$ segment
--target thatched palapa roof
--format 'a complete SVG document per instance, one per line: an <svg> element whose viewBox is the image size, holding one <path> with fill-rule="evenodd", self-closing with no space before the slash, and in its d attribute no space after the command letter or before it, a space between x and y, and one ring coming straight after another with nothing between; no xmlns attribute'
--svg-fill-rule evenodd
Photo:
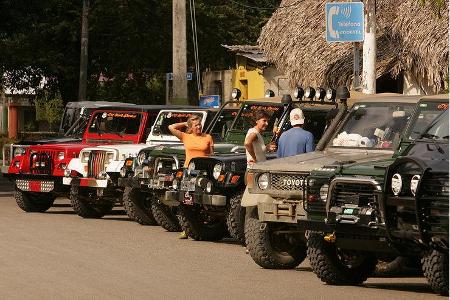
<svg viewBox="0 0 450 300"><path fill-rule="evenodd" d="M277 68L291 78L292 85L299 84L303 85L328 86L349 85L353 78L353 43L327 43L325 37L325 0L310 0L306 1L290 0L284 0L263 29L259 38L258 42L270 62L275 64ZM429 1L422 7L417 0L377 0L377 77L387 73L397 76L401 71L406 71L417 79L421 84L433 86L434 90L438 91L443 89L443 80L448 74L449 62L448 28L449 24L448 8L449 0L445 1L439 17L435 6Z"/></svg>

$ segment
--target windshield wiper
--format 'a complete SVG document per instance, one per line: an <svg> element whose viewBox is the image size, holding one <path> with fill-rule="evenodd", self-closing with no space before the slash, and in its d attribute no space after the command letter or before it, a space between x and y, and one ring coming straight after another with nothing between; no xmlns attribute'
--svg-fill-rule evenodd
<svg viewBox="0 0 450 300"><path fill-rule="evenodd" d="M433 139L434 141L437 137L438 138L440 137L429 133L424 133L420 136L428 139Z"/></svg>

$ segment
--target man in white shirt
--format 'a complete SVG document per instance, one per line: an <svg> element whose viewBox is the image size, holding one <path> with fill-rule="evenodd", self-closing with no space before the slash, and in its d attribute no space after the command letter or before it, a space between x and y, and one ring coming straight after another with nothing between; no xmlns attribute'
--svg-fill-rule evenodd
<svg viewBox="0 0 450 300"><path fill-rule="evenodd" d="M244 143L246 149L247 161L247 165L250 166L257 162L266 161L266 151L276 151L276 145L272 144L265 145L261 133L265 131L267 128L270 117L270 115L265 111L260 110L255 112L255 116L254 117L256 125L248 130Z"/></svg>

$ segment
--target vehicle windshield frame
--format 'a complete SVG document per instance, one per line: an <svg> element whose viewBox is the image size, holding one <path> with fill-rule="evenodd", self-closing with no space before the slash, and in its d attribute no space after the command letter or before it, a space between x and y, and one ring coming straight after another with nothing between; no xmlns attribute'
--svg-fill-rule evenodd
<svg viewBox="0 0 450 300"><path fill-rule="evenodd" d="M142 123L144 116L143 112L137 111L122 111L96 110L92 115L87 130L88 134L93 135L115 134L119 134L125 136L135 136L140 133L143 122ZM100 130L97 128L93 132L92 129L99 115L101 115L101 118L107 118L109 114L116 114L118 118L120 114L125 115L121 118L127 118L126 115L130 115L130 116L134 115L137 116L129 119L136 119L137 123L136 132L133 131L132 133L119 131L105 130ZM125 127L128 128L128 126ZM111 116L114 117L116 116Z"/></svg>

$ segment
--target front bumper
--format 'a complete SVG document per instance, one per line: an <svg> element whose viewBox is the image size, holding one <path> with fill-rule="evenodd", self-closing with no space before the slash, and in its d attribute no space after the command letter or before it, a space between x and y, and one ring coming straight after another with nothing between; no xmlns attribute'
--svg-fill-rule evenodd
<svg viewBox="0 0 450 300"><path fill-rule="evenodd" d="M102 188L106 188L108 185L108 179L104 179L86 178L76 178L64 177L63 180L63 184L65 185L69 185L85 187Z"/></svg>
<svg viewBox="0 0 450 300"><path fill-rule="evenodd" d="M202 194L197 194L192 192L184 191L166 191L165 196L163 202L165 205L172 206L177 206L181 204L188 205L192 205L196 204L201 205L222 206L226 206L227 202L227 197L222 195Z"/></svg>
<svg viewBox="0 0 450 300"><path fill-rule="evenodd" d="M53 192L60 193L64 193L68 192L68 187L64 186L60 177L46 176L30 176L26 177L22 177L15 180L15 187L19 190L26 192L33 192L48 193Z"/></svg>

